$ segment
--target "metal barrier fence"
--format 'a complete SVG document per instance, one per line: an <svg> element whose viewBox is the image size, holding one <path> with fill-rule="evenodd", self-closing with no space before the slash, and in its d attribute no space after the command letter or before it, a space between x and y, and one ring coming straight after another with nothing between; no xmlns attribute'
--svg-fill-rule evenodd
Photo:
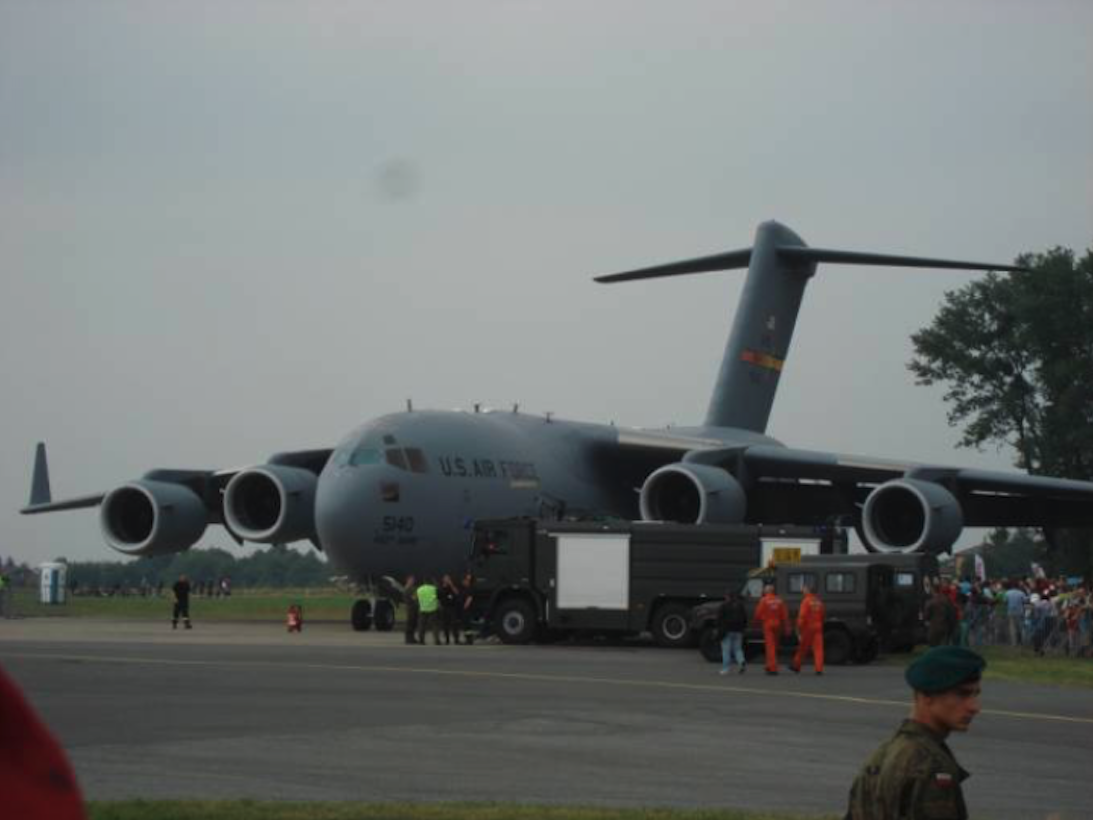
<svg viewBox="0 0 1093 820"><path fill-rule="evenodd" d="M1003 607L970 607L961 630L967 645L973 648L984 646L1006 646L1030 648L1041 654L1048 655L1093 658L1093 610L1087 605L1082 608L1073 629L1064 611L1045 615L1030 611L1011 618Z"/></svg>

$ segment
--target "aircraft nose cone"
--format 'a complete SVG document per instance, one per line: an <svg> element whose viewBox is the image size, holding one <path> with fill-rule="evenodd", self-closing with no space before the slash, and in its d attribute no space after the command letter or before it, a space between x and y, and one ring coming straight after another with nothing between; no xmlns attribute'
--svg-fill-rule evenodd
<svg viewBox="0 0 1093 820"><path fill-rule="evenodd" d="M315 520L316 530L327 557L338 571L359 578L367 574L366 567L368 535L367 495L365 491L364 482L359 470L337 466L328 465L320 476L315 497Z"/></svg>

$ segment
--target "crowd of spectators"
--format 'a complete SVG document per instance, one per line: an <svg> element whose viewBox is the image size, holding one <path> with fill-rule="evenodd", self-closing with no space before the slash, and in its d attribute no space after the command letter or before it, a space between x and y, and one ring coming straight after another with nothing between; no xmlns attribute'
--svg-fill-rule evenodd
<svg viewBox="0 0 1093 820"><path fill-rule="evenodd" d="M1027 577L988 581L935 581L934 586L952 605L952 629L946 642L971 647L998 645L1031 648L1038 656L1050 653L1076 657L1093 657L1093 593L1087 585L1064 578Z"/></svg>

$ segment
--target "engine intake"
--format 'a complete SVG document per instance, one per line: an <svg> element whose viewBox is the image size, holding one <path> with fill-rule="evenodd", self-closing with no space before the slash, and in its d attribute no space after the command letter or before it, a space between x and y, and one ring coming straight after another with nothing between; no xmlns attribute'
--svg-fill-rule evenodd
<svg viewBox="0 0 1093 820"><path fill-rule="evenodd" d="M119 487L108 494L100 507L100 525L106 541L113 548L125 554L144 557L180 552L189 548L200 539L208 523L207 510L202 500L186 486L150 480L138 480Z"/></svg>
<svg viewBox="0 0 1093 820"><path fill-rule="evenodd" d="M224 517L231 530L246 540L267 543L285 543L315 537L314 500L318 480L315 474L305 469L273 464L246 469L234 476L228 484L224 496Z"/></svg>
<svg viewBox="0 0 1093 820"><path fill-rule="evenodd" d="M937 553L950 551L963 529L963 512L958 501L945 487L932 482L913 479L898 479L881 484L866 498L862 518L862 526L865 544L871 551L903 553L924 552Z"/></svg>
<svg viewBox="0 0 1093 820"><path fill-rule="evenodd" d="M745 490L732 475L721 468L699 464L676 463L664 466L650 474L642 486L640 497L640 514L644 521L667 521L690 524L714 523L719 524L741 523L746 515L747 500Z"/></svg>

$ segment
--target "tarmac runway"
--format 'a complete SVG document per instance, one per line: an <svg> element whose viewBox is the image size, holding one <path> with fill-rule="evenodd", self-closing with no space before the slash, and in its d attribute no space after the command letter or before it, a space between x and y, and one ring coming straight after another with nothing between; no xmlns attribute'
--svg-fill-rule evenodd
<svg viewBox="0 0 1093 820"><path fill-rule="evenodd" d="M88 799L149 798L406 801L506 801L628 806L727 807L842 813L851 780L867 754L888 736L908 711L909 697L899 665L830 668L825 676L764 676L758 668L723 678L695 652L659 650L650 646L406 646L398 634L353 633L343 624L310 624L297 636L274 624L197 624L194 630L173 632L164 624L42 618L0 622L0 663L17 680L66 747ZM974 776L965 784L972 815L996 818L1089 818L1093 797L1093 699L1088 691L988 681L984 688L984 710L968 734L949 738L956 756Z"/></svg>

